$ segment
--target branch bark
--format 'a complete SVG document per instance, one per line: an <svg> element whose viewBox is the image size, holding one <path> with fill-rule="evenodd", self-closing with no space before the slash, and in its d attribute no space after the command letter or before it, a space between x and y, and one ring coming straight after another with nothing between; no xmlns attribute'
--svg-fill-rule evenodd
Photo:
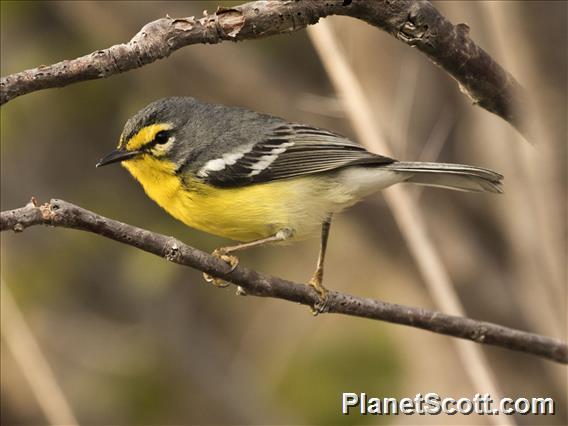
<svg viewBox="0 0 568 426"><path fill-rule="evenodd" d="M282 299L310 306L318 301L316 292L309 286L258 273L239 264L232 272L231 267L220 259L187 245L174 238L155 233L105 217L62 200L53 199L39 206L33 198L26 206L15 210L5 211L0 214L0 231L12 230L20 233L26 228L36 225L45 225L68 228L91 232L137 248L164 258L172 262L191 267L241 286L250 295ZM561 363L568 364L568 345L558 340L482 321L444 314L439 312L380 301L332 291L329 295L328 312L389 322L427 330L480 343L493 345L539 356Z"/></svg>
<svg viewBox="0 0 568 426"><path fill-rule="evenodd" d="M516 106L521 105L522 89L514 78L469 38L469 27L465 24L452 25L430 2L423 0L328 0L278 1L249 2L233 8L219 8L216 13L198 19L194 17L180 18L162 18L146 24L129 42L113 46L81 57L31 69L9 75L0 79L0 105L25 94L44 89L65 86L77 82L107 77L143 66L168 56L173 52L187 45L256 39L296 31L318 22L320 18L332 15L343 15L362 20L385 31L406 44L417 48L448 73L458 82L461 91L469 97L473 103L505 119L522 133L521 119Z"/></svg>

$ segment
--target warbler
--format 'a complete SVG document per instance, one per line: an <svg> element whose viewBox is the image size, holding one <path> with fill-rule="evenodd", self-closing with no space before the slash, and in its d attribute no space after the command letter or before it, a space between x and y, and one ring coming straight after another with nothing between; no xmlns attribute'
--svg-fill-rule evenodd
<svg viewBox="0 0 568 426"><path fill-rule="evenodd" d="M238 260L229 253L260 245L297 240L321 231L320 252L315 271L309 282L320 295L320 307L325 305L327 291L322 284L325 254L332 216L365 197L392 185L401 182L475 192L501 192L501 175L490 170L467 165L424 162L404 162L372 153L356 143L334 132L241 108L206 103L190 97L171 97L158 100L146 106L126 122L117 148L99 161L96 167L120 162L142 186L148 196L174 217L188 226L239 242L239 244L218 249L214 253L235 266Z"/></svg>

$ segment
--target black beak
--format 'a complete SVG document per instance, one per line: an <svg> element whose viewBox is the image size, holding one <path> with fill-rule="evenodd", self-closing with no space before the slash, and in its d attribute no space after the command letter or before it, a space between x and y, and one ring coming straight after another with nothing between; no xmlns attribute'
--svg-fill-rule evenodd
<svg viewBox="0 0 568 426"><path fill-rule="evenodd" d="M129 151L122 149L116 149L111 152L99 160L100 161L96 164L96 168L110 164L127 160L132 158L142 153L141 151Z"/></svg>

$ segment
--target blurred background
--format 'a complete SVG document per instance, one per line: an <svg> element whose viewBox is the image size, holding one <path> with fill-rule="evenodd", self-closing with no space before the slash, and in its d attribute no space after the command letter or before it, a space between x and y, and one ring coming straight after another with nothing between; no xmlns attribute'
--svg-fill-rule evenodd
<svg viewBox="0 0 568 426"><path fill-rule="evenodd" d="M341 417L341 392L363 392L376 396L406 397L429 392L458 398L486 392L472 386L450 338L411 328L335 315L312 316L308 308L283 301L236 297L233 286L220 291L204 283L200 273L140 251L85 232L34 227L18 235L2 233L1 250L2 281L10 288L78 421L83 424L490 424L488 417L454 416ZM366 90L379 126L399 159L466 163L493 169L505 175L504 196L411 188L434 242L464 304L468 316L566 340L566 230L567 4L563 2L435 2L436 7L454 23L467 22L473 39L520 81L536 109L531 118L535 146L528 144L505 121L473 105L458 91L457 83L420 53L376 28L349 18L329 18L346 56ZM115 219L175 237L208 252L228 241L187 228L160 210L121 167L95 169L94 163L116 145L125 120L149 102L164 96L189 95L206 101L242 106L355 136L344 111L305 31L256 41L185 47L166 59L119 76L28 94L1 107L1 209L23 207L33 194L41 202L58 197ZM201 16L204 9L215 10L217 2L47 2L1 1L1 75L78 56L129 40L145 23L161 17ZM372 197L337 217L332 228L324 283L331 289L413 306L436 307L381 195ZM492 347L483 348L503 395L511 397L554 397L558 407L556 416L515 416L517 424L566 424L566 367L532 356ZM2 338L1 422L7 425L47 423L20 365ZM307 281L316 262L318 239L287 246L243 252L240 262L252 268L299 282Z"/></svg>

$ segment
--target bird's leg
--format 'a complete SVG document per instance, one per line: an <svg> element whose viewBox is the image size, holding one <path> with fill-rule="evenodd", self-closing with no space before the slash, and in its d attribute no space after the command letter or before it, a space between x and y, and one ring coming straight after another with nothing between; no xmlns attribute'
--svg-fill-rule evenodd
<svg viewBox="0 0 568 426"><path fill-rule="evenodd" d="M222 247L215 249L212 253L212 255L223 260L231 266L231 271L233 271L237 266L239 262L238 258L230 253L275 242L284 241L292 236L292 231L289 229L282 229L272 236L233 246ZM213 277L205 273L203 275L205 281L217 287L226 287L230 284L223 280ZM243 291L241 288L241 295Z"/></svg>
<svg viewBox="0 0 568 426"><path fill-rule="evenodd" d="M331 213L322 224L321 241L320 250L316 269L312 277L309 281L308 284L313 287L319 296L319 300L312 308L312 312L314 315L325 312L327 308L328 296L328 291L322 284L324 268L324 263L329 233L332 219Z"/></svg>

